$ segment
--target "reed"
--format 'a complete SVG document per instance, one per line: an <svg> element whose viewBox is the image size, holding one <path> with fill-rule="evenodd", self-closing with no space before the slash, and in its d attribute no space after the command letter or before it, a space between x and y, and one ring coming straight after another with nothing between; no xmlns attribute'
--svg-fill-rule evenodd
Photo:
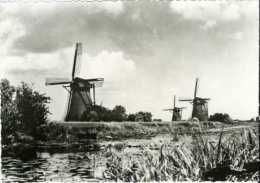
<svg viewBox="0 0 260 183"><path fill-rule="evenodd" d="M218 136L217 140L213 141L205 135L203 127L201 130L192 132L193 140L191 144L187 144L183 143L179 145L173 142L168 144L163 144L158 151L143 150L140 154L134 156L126 152L111 151L108 157L106 170L105 170L103 175L106 180L131 182L134 181L144 182L151 181L204 181L208 180L215 181L259 181L258 166L259 168L259 146L257 140L257 133L252 129L243 129L239 134L225 135L223 129Z"/></svg>

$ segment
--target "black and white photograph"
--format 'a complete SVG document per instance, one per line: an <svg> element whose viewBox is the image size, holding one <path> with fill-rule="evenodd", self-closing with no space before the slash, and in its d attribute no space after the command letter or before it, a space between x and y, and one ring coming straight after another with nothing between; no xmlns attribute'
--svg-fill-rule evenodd
<svg viewBox="0 0 260 183"><path fill-rule="evenodd" d="M0 0L0 65L1 121L1 182L8 182L180 182L184 181L195 182L217 181L232 182L259 182L259 108L259 0L20 0Z"/></svg>

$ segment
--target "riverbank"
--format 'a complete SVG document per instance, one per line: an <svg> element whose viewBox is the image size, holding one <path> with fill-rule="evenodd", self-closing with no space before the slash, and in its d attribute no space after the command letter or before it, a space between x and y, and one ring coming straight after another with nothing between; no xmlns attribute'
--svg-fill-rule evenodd
<svg viewBox="0 0 260 183"><path fill-rule="evenodd" d="M219 122L203 122L203 123L187 121L177 121L175 122L53 122L56 124L69 129L73 130L79 134L83 136L91 136L98 140L121 140L131 138L141 139L144 138L150 138L155 136L159 134L168 134L177 135L175 134L181 135L189 133L193 130L198 130L200 127L210 129L219 128L223 126L227 127L231 125L224 124Z"/></svg>
<svg viewBox="0 0 260 183"><path fill-rule="evenodd" d="M193 133L203 130L205 133L210 134L218 133L223 129L227 133L230 131L238 130L243 127L257 127L258 123L246 123L233 125L229 124L225 124L218 122L205 122L203 123L187 121L180 121L176 122L52 122L42 127L42 136L44 136L45 140L34 140L30 137L22 136L17 142L6 145L2 145L2 156L30 157L35 157L30 154L36 151L65 152L74 152L97 151L104 147L104 144L108 144L113 142L128 141L127 146L136 146L136 143L131 143L135 139L151 139L158 136L164 137L177 141L184 136L189 136ZM132 141L128 139L133 139Z"/></svg>
<svg viewBox="0 0 260 183"><path fill-rule="evenodd" d="M241 125L241 129L239 126L222 128L213 128L206 132L202 130L191 134L184 134L176 138L170 134L159 134L154 137L143 139L130 138L123 140L116 140L112 139L102 141L98 139L99 150L91 152L86 149L80 150L75 148L75 152L71 152L71 147L62 151L55 150L51 152L49 148L37 152L37 158L25 161L18 158L3 157L3 170L5 179L11 181L23 180L27 182L32 179L35 181L88 181L129 181L133 182L138 181L184 181L229 180L244 180L253 181L257 180L257 172L259 164L259 153L257 131L251 126L246 127ZM217 171L224 171L223 177L218 177ZM52 142L48 145L60 147L60 145ZM236 169L229 169L233 167Z"/></svg>

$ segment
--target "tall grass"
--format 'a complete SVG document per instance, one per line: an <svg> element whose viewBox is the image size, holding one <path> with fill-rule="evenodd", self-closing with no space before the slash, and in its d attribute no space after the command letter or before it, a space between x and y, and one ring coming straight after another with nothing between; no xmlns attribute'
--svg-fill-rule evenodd
<svg viewBox="0 0 260 183"><path fill-rule="evenodd" d="M216 181L221 181L225 180L230 181L258 181L259 179L258 171L259 161L259 146L257 140L257 133L251 129L244 129L239 134L225 135L223 129L215 141L211 140L204 133L203 128L199 131L193 132L193 140L191 144L186 144L176 145L172 143L162 145L159 151L152 152L148 150L144 150L134 157L126 152L110 151L108 158L106 170L104 172L104 178L108 180L119 181L170 181L203 181L207 180Z"/></svg>

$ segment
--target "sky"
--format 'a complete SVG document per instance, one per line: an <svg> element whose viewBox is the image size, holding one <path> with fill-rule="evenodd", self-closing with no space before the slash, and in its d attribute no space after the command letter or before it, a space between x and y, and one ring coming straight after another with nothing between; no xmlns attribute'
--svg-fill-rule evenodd
<svg viewBox="0 0 260 183"><path fill-rule="evenodd" d="M199 77L198 96L210 98L209 105L209 115L217 112L228 113L234 119L249 119L257 116L258 98L258 40L259 15L258 8L258 0L244 1L229 0L225 1L116 1L73 3L59 0L53 1L44 0L35 2L24 1L17 3L10 1L0 3L0 77L9 79L13 85L17 85L22 81L32 83L35 89L51 97L52 101L49 105L51 113L50 119L60 120L64 117L68 94L61 86L45 86L45 77L71 77L72 65L76 42L82 42L83 46L82 64L79 76L85 78L104 77L104 85L96 90L96 99L98 104L111 108L119 104L125 106L128 113L134 113L141 110L152 112L154 118L160 118L167 121L171 120L171 114L162 110L173 106L173 95L179 98L191 98L193 95L196 77ZM184 106L188 108L183 111L183 118L188 119L191 115L191 103L177 102L177 106Z"/></svg>

